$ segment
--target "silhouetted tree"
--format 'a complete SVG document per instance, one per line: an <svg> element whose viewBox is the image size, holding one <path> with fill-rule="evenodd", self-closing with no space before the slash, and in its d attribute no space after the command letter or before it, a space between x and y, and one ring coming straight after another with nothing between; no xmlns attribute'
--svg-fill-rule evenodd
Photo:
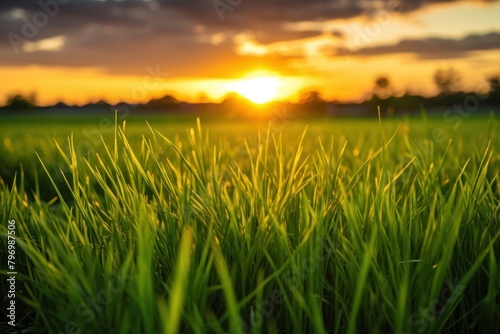
<svg viewBox="0 0 500 334"><path fill-rule="evenodd" d="M500 75L496 75L498 76L493 76L487 79L490 86L490 93L495 94L497 94L499 91L500 93Z"/></svg>
<svg viewBox="0 0 500 334"><path fill-rule="evenodd" d="M394 92L389 79L388 78L384 76L380 76L375 80L374 94L377 98L381 99L385 99L390 97L393 93Z"/></svg>
<svg viewBox="0 0 500 334"><path fill-rule="evenodd" d="M494 104L499 105L500 103L500 75L495 75L497 76L492 76L487 79L490 87L489 86L488 102Z"/></svg>
<svg viewBox="0 0 500 334"><path fill-rule="evenodd" d="M301 94L300 96L299 103L304 107L300 108L304 113L309 114L322 114L326 111L326 107L327 103L321 96L319 92L315 91L308 91Z"/></svg>
<svg viewBox="0 0 500 334"><path fill-rule="evenodd" d="M315 103L324 102L319 92L315 91L309 91L301 94L299 102L301 104L311 103Z"/></svg>
<svg viewBox="0 0 500 334"><path fill-rule="evenodd" d="M219 108L217 108L218 112L225 114L230 117L246 117L251 116L253 110L255 106L252 102L245 97L238 93L234 92L229 92L223 97L223 101L219 104Z"/></svg>
<svg viewBox="0 0 500 334"><path fill-rule="evenodd" d="M175 106L179 104L179 101L174 97L170 95L166 95L160 98L154 99L153 99L147 103L147 106L150 107L162 108L167 107L171 107Z"/></svg>
<svg viewBox="0 0 500 334"><path fill-rule="evenodd" d="M7 101L6 108L19 110L20 109L28 109L32 108L36 106L36 96L33 92L30 96L24 96L20 94L17 94L11 95L7 97Z"/></svg>
<svg viewBox="0 0 500 334"><path fill-rule="evenodd" d="M246 105L250 103L248 99L241 95L235 92L230 92L225 95L223 100L221 104L226 105Z"/></svg>
<svg viewBox="0 0 500 334"><path fill-rule="evenodd" d="M434 81L438 88L440 93L448 95L455 93L459 91L461 87L461 78L459 74L452 68L448 68L450 69L444 70L438 69L434 75Z"/></svg>

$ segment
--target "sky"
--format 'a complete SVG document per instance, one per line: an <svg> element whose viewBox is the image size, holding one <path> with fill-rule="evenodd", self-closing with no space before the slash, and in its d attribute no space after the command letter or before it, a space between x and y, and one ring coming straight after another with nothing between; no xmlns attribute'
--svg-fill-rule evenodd
<svg viewBox="0 0 500 334"><path fill-rule="evenodd" d="M135 103L170 94L187 101L211 100L218 101L231 91L235 91L258 103L276 99L296 100L301 92L317 89L326 100L355 101L368 97L378 76L388 76L397 93L408 92L429 95L437 93L432 78L437 69L453 68L460 73L465 90L478 91L486 89L485 77L500 74L500 1L492 0L386 0L120 0L1 0L0 8L0 104L5 103L7 95L36 93L39 105L50 105L59 101L79 105L103 99L111 103L122 101Z"/></svg>

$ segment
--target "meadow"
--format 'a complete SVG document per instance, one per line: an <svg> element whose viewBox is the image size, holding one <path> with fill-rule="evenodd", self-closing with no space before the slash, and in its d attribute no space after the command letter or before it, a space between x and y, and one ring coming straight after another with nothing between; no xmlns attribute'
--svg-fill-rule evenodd
<svg viewBox="0 0 500 334"><path fill-rule="evenodd" d="M2 291L7 291L8 221L15 220L16 324L23 333L448 333L500 333L500 274L497 267L500 256L500 129L494 116L479 116L453 123L423 115L414 117L340 119L322 118L303 120L290 118L258 121L195 119L188 117L71 118L53 120L12 117L0 119L0 215ZM1 319L0 327L9 333L8 320Z"/></svg>

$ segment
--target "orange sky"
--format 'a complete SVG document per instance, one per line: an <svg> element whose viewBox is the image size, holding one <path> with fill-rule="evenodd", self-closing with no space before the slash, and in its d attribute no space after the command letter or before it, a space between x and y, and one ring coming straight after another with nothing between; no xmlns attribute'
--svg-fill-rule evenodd
<svg viewBox="0 0 500 334"><path fill-rule="evenodd" d="M173 5L155 1L147 1L148 8L143 8L144 1L137 0L132 8L100 1L107 11L100 22L84 11L85 7L74 8L64 4L32 38L24 38L23 24L43 9L16 7L16 1L7 1L0 8L3 35L10 36L0 44L0 103L4 104L7 94L36 92L39 104L48 105L61 101L71 104L82 104L103 99L109 102L141 102L170 93L184 100L197 101L202 94L213 100L219 100L232 90L255 97L258 86L269 82L272 86L260 88L266 97L276 99L295 99L298 92L310 89L320 90L324 98L342 100L360 100L371 90L376 76L388 75L396 90L425 94L435 94L432 76L437 69L453 67L461 74L464 89L479 90L484 88L484 77L500 73L500 2L454 1L448 4L424 5L408 8L403 1L389 1L380 6L352 12L343 12L342 1L332 1L336 6L329 15L319 18L303 9L306 5L297 0L297 9L280 18L279 6L274 15L244 21L245 13L259 12L257 8L241 6L225 13L222 21L214 9L205 13L183 8L180 2L173 1ZM177 15L170 18L177 24L170 26L161 17L171 15L173 9ZM12 43L12 33L23 38L16 50ZM70 18L77 23L66 28L63 24ZM147 25L137 28L137 22L147 18ZM85 6L81 0L74 5ZM249 80L258 77L266 79Z"/></svg>

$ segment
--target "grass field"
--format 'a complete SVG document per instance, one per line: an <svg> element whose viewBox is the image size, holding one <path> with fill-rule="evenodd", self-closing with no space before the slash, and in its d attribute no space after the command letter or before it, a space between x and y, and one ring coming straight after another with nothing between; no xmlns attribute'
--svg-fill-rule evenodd
<svg viewBox="0 0 500 334"><path fill-rule="evenodd" d="M271 123L259 122L201 120L201 125L191 118L130 118L125 120L87 118L50 121L13 118L0 120L0 164L1 270L7 277L8 221L15 220L16 323L28 333L470 333L500 332L500 240L500 131L494 116L473 118L456 124L430 118L275 120ZM5 278L1 279L2 292L10 289ZM10 328L5 317L0 327Z"/></svg>

